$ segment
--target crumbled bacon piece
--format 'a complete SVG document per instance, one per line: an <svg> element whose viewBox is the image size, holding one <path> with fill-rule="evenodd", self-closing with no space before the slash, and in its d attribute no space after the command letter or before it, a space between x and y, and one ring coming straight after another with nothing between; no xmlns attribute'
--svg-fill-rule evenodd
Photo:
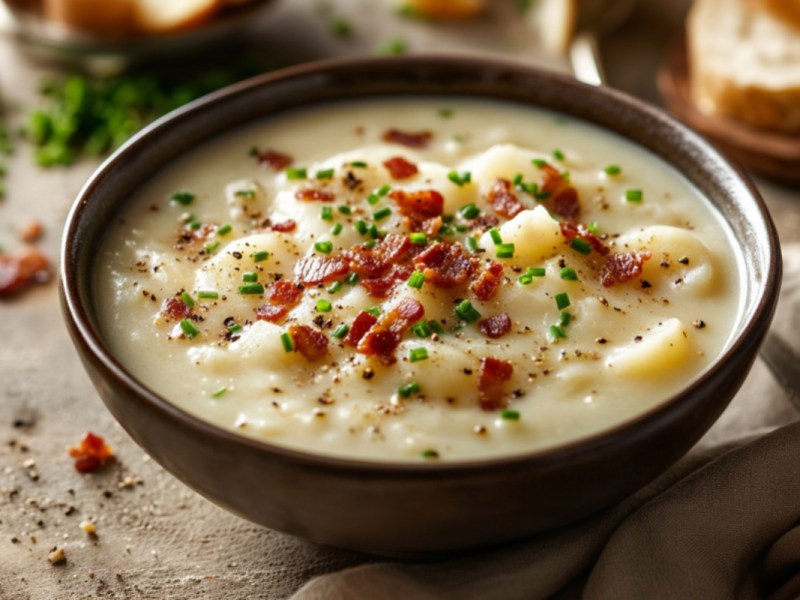
<svg viewBox="0 0 800 600"><path fill-rule="evenodd" d="M100 468L113 459L113 450L108 446L103 438L90 432L87 432L77 447L70 447L68 451L71 457L75 459L74 465L76 470L80 472L91 472Z"/></svg>
<svg viewBox="0 0 800 600"><path fill-rule="evenodd" d="M293 282L282 279L276 282L273 288L270 298L270 303L278 305L293 305L299 302L304 289Z"/></svg>
<svg viewBox="0 0 800 600"><path fill-rule="evenodd" d="M347 274L349 269L348 262L344 259L340 257L319 256L315 255L300 259L295 266L295 274L298 282L305 285L315 285L328 282Z"/></svg>
<svg viewBox="0 0 800 600"><path fill-rule="evenodd" d="M276 323L280 322L288 314L292 307L289 305L278 305L267 303L256 308L255 311L257 320L261 320Z"/></svg>
<svg viewBox="0 0 800 600"><path fill-rule="evenodd" d="M414 191L394 190L389 193L389 197L397 203L400 213L405 216L409 217L415 221L421 222L428 218L441 216L443 214L444 202L443 196L436 190L418 190Z"/></svg>
<svg viewBox="0 0 800 600"><path fill-rule="evenodd" d="M266 164L276 171L282 170L292 164L293 158L289 155L271 150L264 151L256 151L255 156L256 159L259 164Z"/></svg>
<svg viewBox="0 0 800 600"><path fill-rule="evenodd" d="M501 313L501 314L478 321L478 325L482 333L489 338L496 339L501 337L508 333L511 329L512 325L511 319L507 313Z"/></svg>
<svg viewBox="0 0 800 600"><path fill-rule="evenodd" d="M599 237L590 231L582 224L575 223L571 221L561 221L559 224L567 243L571 243L576 237L581 239L589 243L595 251L602 255L608 254L610 250Z"/></svg>
<svg viewBox="0 0 800 600"><path fill-rule="evenodd" d="M413 271L412 267L408 265L394 265L391 273L379 278L363 279L359 282L368 292L371 296L379 298L385 298L397 282L407 280Z"/></svg>
<svg viewBox="0 0 800 600"><path fill-rule="evenodd" d="M270 225L270 229L273 231L285 233L294 231L296 228L296 222L290 219L284 222L276 223Z"/></svg>
<svg viewBox="0 0 800 600"><path fill-rule="evenodd" d="M469 256L461 244L445 242L438 242L428 248L414 259L415 264L426 267L425 272L426 280L439 287L448 288L454 287L462 284L469 280L477 268L478 261Z"/></svg>
<svg viewBox="0 0 800 600"><path fill-rule="evenodd" d="M643 263L652 257L650 251L638 251L640 252L613 253L608 256L605 263L600 273L600 278L601 282L604 287L611 287L617 284L624 283L637 278L642 273Z"/></svg>
<svg viewBox="0 0 800 600"><path fill-rule="evenodd" d="M473 282L470 288L480 300L485 301L489 300L493 298L502 282L504 267L499 263L492 261L476 281Z"/></svg>
<svg viewBox="0 0 800 600"><path fill-rule="evenodd" d="M44 233L44 227L40 221L32 220L20 229L19 233L19 237L21 241L27 244L32 244L38 241Z"/></svg>
<svg viewBox="0 0 800 600"><path fill-rule="evenodd" d="M171 317L177 320L188 318L192 313L191 308L181 299L177 297L170 297L163 303L162 312L165 316Z"/></svg>
<svg viewBox="0 0 800 600"><path fill-rule="evenodd" d="M31 283L44 283L50 280L49 260L33 247L26 246L10 254L0 254L0 298L14 295L22 291Z"/></svg>
<svg viewBox="0 0 800 600"><path fill-rule="evenodd" d="M428 146L433 136L432 132L426 130L418 132L408 132L393 128L384 132L382 139L387 142L401 145L413 148L424 148Z"/></svg>
<svg viewBox="0 0 800 600"><path fill-rule="evenodd" d="M406 258L411 247L411 243L408 236L397 234L391 234L384 236L372 249L362 244L345 251L345 255L350 263L350 268L363 278L376 278L381 276L393 265L401 263Z"/></svg>
<svg viewBox="0 0 800 600"><path fill-rule="evenodd" d="M362 310L356 317L345 340L345 343L356 348L362 339L378 320L376 316L371 313Z"/></svg>
<svg viewBox="0 0 800 600"><path fill-rule="evenodd" d="M314 201L331 202L335 199L335 195L333 193L311 188L305 188L298 190L295 194L295 198L302 201Z"/></svg>
<svg viewBox="0 0 800 600"><path fill-rule="evenodd" d="M469 222L472 229L482 232L494 227L499 224L499 219L495 215L487 214L482 214Z"/></svg>
<svg viewBox="0 0 800 600"><path fill-rule="evenodd" d="M385 365L393 364L396 360L394 351L401 341L405 331L424 316L424 308L421 303L414 299L407 299L402 300L397 306L382 315L362 338L357 347L358 352L368 355L377 355L380 361Z"/></svg>
<svg viewBox="0 0 800 600"><path fill-rule="evenodd" d="M383 162L384 167L389 171L393 179L406 179L416 175L419 171L417 166L404 158L399 156L397 157L390 158Z"/></svg>
<svg viewBox="0 0 800 600"><path fill-rule="evenodd" d="M575 221L579 215L580 209L580 205L577 192L562 174L550 164L545 164L542 168L544 175L544 179L540 190L549 194L546 204L548 210L552 213L569 220Z"/></svg>
<svg viewBox="0 0 800 600"><path fill-rule="evenodd" d="M505 179L497 179L492 185L487 194L487 200L492 206L496 213L506 218L511 219L525 209L525 207L513 191L511 182Z"/></svg>
<svg viewBox="0 0 800 600"><path fill-rule="evenodd" d="M296 351L309 361L315 361L321 359L327 354L328 338L322 333L306 325L296 325L289 326L288 331L292 338Z"/></svg>
<svg viewBox="0 0 800 600"><path fill-rule="evenodd" d="M488 411L499 409L503 406L503 389L504 383L510 379L513 373L513 366L510 362L489 357L481 360L478 385L479 393L479 401L482 409Z"/></svg>

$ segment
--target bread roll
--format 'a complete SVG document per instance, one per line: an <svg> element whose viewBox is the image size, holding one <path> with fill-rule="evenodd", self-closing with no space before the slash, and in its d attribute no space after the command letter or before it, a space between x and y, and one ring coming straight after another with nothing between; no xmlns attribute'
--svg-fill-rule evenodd
<svg viewBox="0 0 800 600"><path fill-rule="evenodd" d="M756 127L793 134L800 133L800 29L764 5L781 3L787 12L798 0L696 0L689 15L687 27L691 92L693 100L699 110L708 114L731 118Z"/></svg>

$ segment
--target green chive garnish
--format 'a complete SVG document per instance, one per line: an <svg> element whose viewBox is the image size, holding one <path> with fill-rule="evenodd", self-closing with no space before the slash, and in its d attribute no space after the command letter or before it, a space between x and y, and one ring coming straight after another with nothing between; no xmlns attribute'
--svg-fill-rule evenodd
<svg viewBox="0 0 800 600"><path fill-rule="evenodd" d="M354 227L359 234L364 235L368 232L369 228L366 223L362 220L359 220L354 223Z"/></svg>
<svg viewBox="0 0 800 600"><path fill-rule="evenodd" d="M425 338L429 337L432 333L430 326L425 321L421 321L411 327L411 331L416 335L421 338Z"/></svg>
<svg viewBox="0 0 800 600"><path fill-rule="evenodd" d="M428 240L426 234L422 232L414 232L409 235L410 240L413 244L418 245L426 245Z"/></svg>
<svg viewBox="0 0 800 600"><path fill-rule="evenodd" d="M558 149L554 149L552 153L553 158L559 161L563 161L565 157L564 152Z"/></svg>
<svg viewBox="0 0 800 600"><path fill-rule="evenodd" d="M185 206L191 204L195 198L195 194L185 191L174 192L170 197L170 200Z"/></svg>
<svg viewBox="0 0 800 600"><path fill-rule="evenodd" d="M438 115L444 118L449 118L453 116L454 112L455 111L451 108L447 107L439 108Z"/></svg>
<svg viewBox="0 0 800 600"><path fill-rule="evenodd" d="M570 306L571 302L569 296L565 291L556 295L555 299L557 307L561 312L565 309Z"/></svg>
<svg viewBox="0 0 800 600"><path fill-rule="evenodd" d="M351 286L355 286L358 282L359 281L359 277L358 273L354 272L352 272L346 276L344 281Z"/></svg>
<svg viewBox="0 0 800 600"><path fill-rule="evenodd" d="M314 247L316 251L321 253L328 254L333 250L333 243L329 241L322 241L314 243Z"/></svg>
<svg viewBox="0 0 800 600"><path fill-rule="evenodd" d="M266 260L271 254L267 251L255 251L250 256L254 262L260 262Z"/></svg>
<svg viewBox="0 0 800 600"><path fill-rule="evenodd" d="M218 228L217 232L216 232L218 236L224 236L232 231L232 226L229 224L224 224Z"/></svg>
<svg viewBox="0 0 800 600"><path fill-rule="evenodd" d="M468 323L473 323L479 319L480 319L481 315L474 307L469 300L464 299L456 308L455 312L458 317Z"/></svg>
<svg viewBox="0 0 800 600"><path fill-rule="evenodd" d="M471 174L468 170L460 174L455 170L453 170L448 173L448 179L452 182L460 187L466 184L471 182Z"/></svg>
<svg viewBox="0 0 800 600"><path fill-rule="evenodd" d="M365 168L369 165L364 161L354 161L349 163L349 166L357 168Z"/></svg>
<svg viewBox="0 0 800 600"><path fill-rule="evenodd" d="M215 252L220 246L220 241L216 241L212 243L205 246L204 249L206 253L211 254Z"/></svg>
<svg viewBox="0 0 800 600"><path fill-rule="evenodd" d="M336 223L332 229L330 233L334 236L338 236L341 232L343 229L343 225L340 223Z"/></svg>
<svg viewBox="0 0 800 600"><path fill-rule="evenodd" d="M255 272L245 272L242 276L242 281L250 283L254 283L258 281L258 274Z"/></svg>
<svg viewBox="0 0 800 600"><path fill-rule="evenodd" d="M331 335L337 339L342 339L348 334L349 330L349 326L343 323L334 329Z"/></svg>
<svg viewBox="0 0 800 600"><path fill-rule="evenodd" d="M180 326L185 336L191 339L197 336L200 332L200 331L189 318L184 319L180 322Z"/></svg>
<svg viewBox="0 0 800 600"><path fill-rule="evenodd" d="M195 303L191 295L186 292L184 292L180 294L180 298L185 305L190 308L194 307Z"/></svg>
<svg viewBox="0 0 800 600"><path fill-rule="evenodd" d="M260 295L264 293L264 288L262 284L258 283L247 283L239 286L239 293L243 295Z"/></svg>
<svg viewBox="0 0 800 600"><path fill-rule="evenodd" d="M471 220L477 218L480 214L480 209L473 203L469 203L458 210L460 214L463 218Z"/></svg>
<svg viewBox="0 0 800 600"><path fill-rule="evenodd" d="M376 317L380 316L382 310L378 307L371 307L363 311L369 313Z"/></svg>
<svg viewBox="0 0 800 600"><path fill-rule="evenodd" d="M291 180L303 180L307 178L307 169L300 167L288 167L285 172L288 179Z"/></svg>
<svg viewBox="0 0 800 600"><path fill-rule="evenodd" d="M327 292L331 294L335 294L339 291L340 291L343 286L343 282L341 281L335 281L327 288Z"/></svg>
<svg viewBox="0 0 800 600"><path fill-rule="evenodd" d="M369 234L372 239L376 239L380 237L381 233L380 232L375 224L373 224L369 226L368 231Z"/></svg>
<svg viewBox="0 0 800 600"><path fill-rule="evenodd" d="M376 193L380 196L386 196L391 190L391 185L387 184L385 184L378 189Z"/></svg>
<svg viewBox="0 0 800 600"><path fill-rule="evenodd" d="M514 243L501 243L496 245L496 254L498 258L513 258L515 249Z"/></svg>
<svg viewBox="0 0 800 600"><path fill-rule="evenodd" d="M496 228L492 228L489 233L491 238L495 245L503 244L502 239L500 232Z"/></svg>
<svg viewBox="0 0 800 600"><path fill-rule="evenodd" d="M434 460L440 457L438 451L431 449L427 449L421 452L421 458L428 460Z"/></svg>
<svg viewBox="0 0 800 600"><path fill-rule="evenodd" d="M370 193L367 197L367 201L370 205L374 205L378 203L380 201L380 197L375 193Z"/></svg>
<svg viewBox="0 0 800 600"><path fill-rule="evenodd" d="M323 206L321 209L321 219L330 221L333 220L333 209L329 206Z"/></svg>
<svg viewBox="0 0 800 600"><path fill-rule="evenodd" d="M404 398L408 398L415 394L418 394L420 391L420 385L416 382L411 382L402 386L397 390L399 395Z"/></svg>
<svg viewBox="0 0 800 600"><path fill-rule="evenodd" d="M630 189L625 191L625 197L628 202L641 202L643 199L643 191L639 189Z"/></svg>
<svg viewBox="0 0 800 600"><path fill-rule="evenodd" d="M280 340L284 350L287 353L293 352L295 348L294 343L292 337L289 332L285 332L280 335Z"/></svg>
<svg viewBox="0 0 800 600"><path fill-rule="evenodd" d="M332 306L331 302L325 299L319 299L316 304L316 309L318 312L325 313L332 311Z"/></svg>
<svg viewBox="0 0 800 600"><path fill-rule="evenodd" d="M253 199L255 196L255 191L253 190L249 190L244 189L240 190L236 190L235 195L239 197L243 197L249 199Z"/></svg>
<svg viewBox="0 0 800 600"><path fill-rule="evenodd" d="M218 292L210 290L204 290L196 292L198 299L218 299L219 297Z"/></svg>
<svg viewBox="0 0 800 600"><path fill-rule="evenodd" d="M573 249L582 254L587 255L591 253L591 244L581 238L575 237L572 241L570 245Z"/></svg>
<svg viewBox="0 0 800 600"><path fill-rule="evenodd" d="M341 214L348 215L352 214L352 210L350 206L344 205L338 207L338 210Z"/></svg>
<svg viewBox="0 0 800 600"><path fill-rule="evenodd" d="M553 341L566 337L566 333L564 329L560 326L556 325L549 326L548 332L550 336Z"/></svg>
<svg viewBox="0 0 800 600"><path fill-rule="evenodd" d="M377 55L399 55L404 54L407 50L407 42L402 38L395 38L378 45L375 51Z"/></svg>
<svg viewBox="0 0 800 600"><path fill-rule="evenodd" d="M529 267L528 272L531 276L536 277L544 277L546 274L546 269L543 267Z"/></svg>
<svg viewBox="0 0 800 600"><path fill-rule="evenodd" d="M578 281L578 277L576 271L572 268L567 267L563 267L560 271L560 276L562 280Z"/></svg>
<svg viewBox="0 0 800 600"><path fill-rule="evenodd" d="M415 348L410 350L409 354L409 358L410 362L416 362L424 360L428 358L428 354L427 349L423 347Z"/></svg>
<svg viewBox="0 0 800 600"><path fill-rule="evenodd" d="M559 322L559 326L565 327L569 325L572 319L572 314L565 311L560 312Z"/></svg>
<svg viewBox="0 0 800 600"><path fill-rule="evenodd" d="M411 275L408 280L408 286L412 288L419 289L423 286L426 278L424 273L420 271L414 271Z"/></svg>
<svg viewBox="0 0 800 600"><path fill-rule="evenodd" d="M473 252L475 252L479 250L479 244L476 238L472 237L470 237L466 240L468 248Z"/></svg>
<svg viewBox="0 0 800 600"><path fill-rule="evenodd" d="M543 159L533 159L532 162L533 165L540 169L544 167L547 163L547 161Z"/></svg>
<svg viewBox="0 0 800 600"><path fill-rule="evenodd" d="M227 392L227 388L225 387L221 387L221 388L211 394L211 397L216 399L221 397Z"/></svg>
<svg viewBox="0 0 800 600"><path fill-rule="evenodd" d="M386 207L381 209L374 212L373 215L375 221L380 221L386 218L392 214L392 210L388 207Z"/></svg>
<svg viewBox="0 0 800 600"><path fill-rule="evenodd" d="M229 333L233 334L237 334L243 331L243 327L241 325L237 324L233 324L229 326L228 325L227 329Z"/></svg>
<svg viewBox="0 0 800 600"><path fill-rule="evenodd" d="M500 416L503 420L512 421L519 421L521 416L519 412L515 410L507 409L500 412Z"/></svg>
<svg viewBox="0 0 800 600"><path fill-rule="evenodd" d="M334 178L335 170L331 168L331 169L320 170L316 172L316 179L320 180L325 179L329 179Z"/></svg>
<svg viewBox="0 0 800 600"><path fill-rule="evenodd" d="M615 164L607 165L604 170L605 174L612 177L620 174L622 170L620 166Z"/></svg>
<svg viewBox="0 0 800 600"><path fill-rule="evenodd" d="M434 320L429 320L428 324L431 330L435 333L440 334L444 333L444 330L442 326L438 321Z"/></svg>

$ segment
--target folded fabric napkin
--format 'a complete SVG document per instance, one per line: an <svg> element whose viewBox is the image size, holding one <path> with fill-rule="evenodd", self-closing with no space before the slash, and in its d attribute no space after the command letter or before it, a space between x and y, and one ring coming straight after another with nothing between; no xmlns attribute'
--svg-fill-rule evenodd
<svg viewBox="0 0 800 600"><path fill-rule="evenodd" d="M292 597L296 600L475 598L533 599L544 598L630 599L691 598L714 599L749 598L800 599L800 423L793 423L800 415L759 360L745 385L721 419L690 453L664 475L608 511L565 528L493 550L438 562L417 563L386 561L361 565L311 580ZM784 285L773 329L800 354L800 244L784 247Z"/></svg>

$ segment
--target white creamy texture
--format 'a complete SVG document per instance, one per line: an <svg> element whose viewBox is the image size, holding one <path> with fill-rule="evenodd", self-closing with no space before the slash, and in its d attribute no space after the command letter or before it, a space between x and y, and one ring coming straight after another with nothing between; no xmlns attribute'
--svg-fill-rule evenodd
<svg viewBox="0 0 800 600"><path fill-rule="evenodd" d="M318 453L368 460L416 461L490 458L549 447L604 430L646 411L686 386L724 349L739 308L738 256L720 219L679 174L644 150L584 123L514 105L445 99L339 104L301 111L239 130L202 146L155 177L107 237L96 276L101 323L112 350L135 376L183 409L213 423L268 442ZM481 246L479 275L491 259L504 266L504 278L494 298L481 302L466 285L446 290L426 281L419 290L399 281L387 299L373 298L359 283L330 294L328 284L307 287L299 304L278 324L256 319L255 308L267 303L277 275L292 281L297 258L324 254L314 248L315 241L332 241L330 256L371 239L355 230L357 219L372 224L374 211L390 207L392 214L376 223L382 233L408 233L395 202L386 194L371 206L366 195L388 183L392 190L439 190L448 216L472 202L486 215L496 214L485 195L497 178L541 183L543 172L532 160L543 160L568 174L581 202L580 223L594 223L612 253L650 251L641 274L631 281L605 288L598 275L607 258L593 249L587 256L571 248L545 207L526 192L514 190L527 210L497 225L503 243L514 243L513 258L498 258L489 231L474 236ZM415 298L425 309L424 321L440 321L445 332L424 339L406 330L390 367L337 340L331 333L343 323L349 326L360 311L376 306L384 314L404 298ZM478 385L481 360L488 357L509 363L514 373L502 386L502 410L482 410ZM327 356L314 362L284 349L280 337L292 323L307 325L328 337ZM488 339L475 323L462 323L453 308L466 297L483 318L508 313L512 330L499 339ZM293 180L248 155L252 146L292 155L295 167L306 167L308 180ZM198 335L188 340L177 320L163 312L164 302L185 292L192 296ZM203 224L232 226L231 232L175 250L189 213ZM427 149L384 143L381 135L389 128L434 134ZM419 167L418 175L395 181L381 163L399 155ZM561 320L556 295L568 293L566 337L555 340L549 328ZM334 202L300 201L294 196L300 188L333 192ZM464 241L471 221L456 215L445 241ZM265 286L265 295L243 295L238 290L249 271ZM283 234L253 225L268 218L274 223L294 219L297 230ZM530 267L544 267L547 273L524 286L518 279ZM188 207L168 200L179 189L196 195ZM471 182L459 186L447 178L452 170L471 173ZM397 389L415 381L420 391L404 399ZM362 183L353 191L343 181L349 170ZM575 269L579 281L561 279L562 266ZM629 189L643 190L642 202L626 201ZM427 349L427 360L410 361L411 350ZM603 171L609 163L621 166L621 174L611 177ZM317 172L334 168L334 178L316 180ZM199 291L216 291L220 299L198 299ZM319 299L331 301L331 312L318 312ZM269 251L269 259L254 262L254 251ZM325 206L333 208L332 221L320 217ZM230 324L242 325L242 331L224 336ZM554 148L563 151L563 161L550 156ZM347 203L351 216L337 210ZM199 250L219 241L211 252Z"/></svg>

